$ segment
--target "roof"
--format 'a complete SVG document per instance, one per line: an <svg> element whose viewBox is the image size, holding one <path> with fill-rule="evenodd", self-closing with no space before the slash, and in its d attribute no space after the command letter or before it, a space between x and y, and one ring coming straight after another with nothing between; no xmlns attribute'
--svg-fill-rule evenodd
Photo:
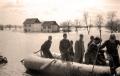
<svg viewBox="0 0 120 76"><path fill-rule="evenodd" d="M42 26L47 26L54 25L58 25L56 21L44 21L42 24Z"/></svg>
<svg viewBox="0 0 120 76"><path fill-rule="evenodd" d="M37 23L41 23L38 18L30 18L26 19L23 23L24 24L32 24Z"/></svg>

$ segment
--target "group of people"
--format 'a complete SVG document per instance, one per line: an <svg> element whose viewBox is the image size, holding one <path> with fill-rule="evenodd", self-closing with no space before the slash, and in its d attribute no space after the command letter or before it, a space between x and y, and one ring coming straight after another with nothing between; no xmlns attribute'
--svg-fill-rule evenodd
<svg viewBox="0 0 120 76"><path fill-rule="evenodd" d="M111 73L112 74L116 74L115 68L116 69L119 65L120 64L119 61L118 46L119 44L120 46L120 41L116 39L116 38L115 34L111 34L108 40L107 40L101 44L102 43L102 39L98 37L91 36L90 38L90 42L88 44L86 52L85 53L84 40L83 42L84 35L82 34L79 35L79 41L78 39L75 43L74 50L76 51L73 51L73 43L72 39L71 42L68 38L67 40L67 34L63 34L63 39L60 41L59 48L61 54L62 60L68 61L72 61L71 60L79 63L83 63L83 58L85 54L85 63L88 64L95 64L93 63L100 65L106 65L106 60L104 54L104 52L106 52L109 62ZM51 45L52 41L52 36L49 36L47 41L45 41L45 43L41 46L41 50L43 53L45 57L50 58L54 58L51 53L50 50ZM102 49L104 48L106 47L106 51Z"/></svg>

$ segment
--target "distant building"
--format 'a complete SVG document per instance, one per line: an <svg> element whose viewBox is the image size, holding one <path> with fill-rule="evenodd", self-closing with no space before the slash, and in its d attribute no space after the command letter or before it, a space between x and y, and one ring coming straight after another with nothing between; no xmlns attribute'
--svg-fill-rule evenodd
<svg viewBox="0 0 120 76"><path fill-rule="evenodd" d="M38 18L29 18L25 20L23 24L24 24L24 32L59 32L59 26L56 21L48 21L40 22Z"/></svg>
<svg viewBox="0 0 120 76"><path fill-rule="evenodd" d="M59 26L56 21L45 21L41 24L42 26L42 32L59 32Z"/></svg>
<svg viewBox="0 0 120 76"><path fill-rule="evenodd" d="M3 25L0 25L0 30L3 30L4 29Z"/></svg>
<svg viewBox="0 0 120 76"><path fill-rule="evenodd" d="M41 32L42 26L41 28L41 23L38 18L29 18L25 20L23 24L24 24L24 32Z"/></svg>

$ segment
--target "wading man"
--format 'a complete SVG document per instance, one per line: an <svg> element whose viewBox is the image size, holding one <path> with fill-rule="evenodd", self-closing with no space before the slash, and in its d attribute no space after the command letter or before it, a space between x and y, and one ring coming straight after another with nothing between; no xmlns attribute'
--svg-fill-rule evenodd
<svg viewBox="0 0 120 76"><path fill-rule="evenodd" d="M80 63L84 62L83 61L83 58L85 50L84 46L83 35L84 34L80 34L80 36L79 41L78 39L75 43L75 57L74 61Z"/></svg>
<svg viewBox="0 0 120 76"><path fill-rule="evenodd" d="M88 44L88 48L89 46L93 41L94 39L94 36L90 36L90 42Z"/></svg>
<svg viewBox="0 0 120 76"><path fill-rule="evenodd" d="M98 37L97 36L94 40L89 46L85 55L85 63L88 64L94 64L95 60L96 62L96 57L99 47L99 43L100 45L101 39Z"/></svg>
<svg viewBox="0 0 120 76"><path fill-rule="evenodd" d="M73 47L73 41L71 39L70 43L69 52L69 60L72 61L73 61L74 56Z"/></svg>
<svg viewBox="0 0 120 76"><path fill-rule="evenodd" d="M49 36L47 41L46 41L42 44L40 52L41 51L43 53L44 57L49 58L53 58L52 53L51 55L50 49L52 41L52 36Z"/></svg>
<svg viewBox="0 0 120 76"><path fill-rule="evenodd" d="M68 61L69 59L69 54L70 42L67 38L67 34L63 34L63 38L60 42L59 49L61 54L62 60L64 60Z"/></svg>
<svg viewBox="0 0 120 76"><path fill-rule="evenodd" d="M116 68L119 67L119 58L118 49L118 45L120 45L120 41L118 40L116 40L116 36L113 34L111 34L109 40L105 41L102 45L100 49L104 48L105 46L107 50L106 52L108 56L110 69L111 73L112 76L115 75L116 76Z"/></svg>

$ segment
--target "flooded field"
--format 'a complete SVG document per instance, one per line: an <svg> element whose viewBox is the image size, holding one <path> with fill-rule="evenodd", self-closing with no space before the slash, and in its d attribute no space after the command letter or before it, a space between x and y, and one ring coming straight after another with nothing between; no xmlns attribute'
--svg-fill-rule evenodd
<svg viewBox="0 0 120 76"><path fill-rule="evenodd" d="M22 59L32 54L33 54L33 52L37 51L41 48L40 47L45 40L47 40L47 38L50 34L51 36L52 34L53 40L51 48L51 51L58 52L59 52L59 43L62 38L63 33L25 33L21 32L7 31L0 31L0 54L8 58L8 63L5 65L0 65L0 76L32 76L29 74L25 73L26 69L24 67L20 62ZM98 29L93 28L89 35L88 35L86 30L85 29L81 29L78 33L74 32L72 32L68 33L68 39L73 40L74 42L75 44L75 42L78 38L80 33L83 33L84 35L85 46L86 48L88 41L89 43L89 39L90 35L99 36L99 32ZM104 29L101 29L103 30L102 33L102 37L103 41L104 41L109 38L109 34L111 33L105 32L108 30ZM119 39L120 41L120 34L118 33L116 33L117 39ZM119 52L120 54L120 51Z"/></svg>

